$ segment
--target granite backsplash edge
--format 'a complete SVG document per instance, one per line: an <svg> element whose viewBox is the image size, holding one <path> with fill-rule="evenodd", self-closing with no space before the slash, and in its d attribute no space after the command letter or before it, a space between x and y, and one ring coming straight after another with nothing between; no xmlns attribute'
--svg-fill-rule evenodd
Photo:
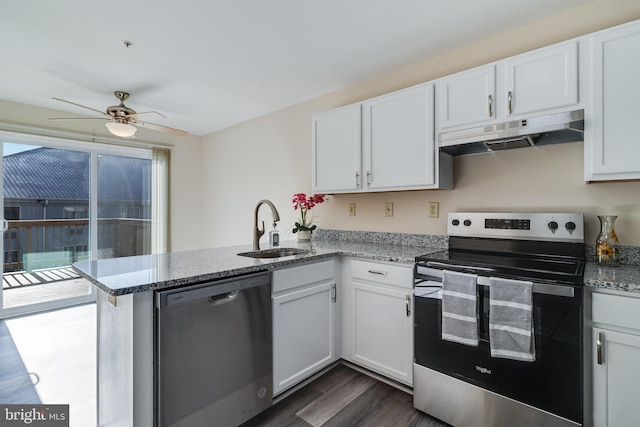
<svg viewBox="0 0 640 427"><path fill-rule="evenodd" d="M409 246L428 247L446 249L448 248L448 236L404 233L361 231L322 229L317 229L314 233L314 239L325 240L334 240L370 243L391 244ZM621 246L621 264L640 265L640 246ZM587 261L595 261L596 250L594 244L585 244L585 253Z"/></svg>
<svg viewBox="0 0 640 427"><path fill-rule="evenodd" d="M448 236L402 233L359 231L340 230L324 229L317 229L313 235L313 239L339 241L347 241L365 243L372 243L435 248L444 250L448 248Z"/></svg>

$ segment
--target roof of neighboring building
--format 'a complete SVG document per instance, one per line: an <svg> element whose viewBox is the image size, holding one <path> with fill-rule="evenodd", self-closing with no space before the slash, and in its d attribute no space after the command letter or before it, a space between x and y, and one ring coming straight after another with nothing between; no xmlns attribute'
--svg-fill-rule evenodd
<svg viewBox="0 0 640 427"><path fill-rule="evenodd" d="M59 199L88 200L90 188L90 153L71 150L41 147L3 157L3 186L5 198L32 199ZM98 158L99 168L98 191L100 200L140 201L149 198L150 190L150 183L148 169L151 165L149 160L102 155Z"/></svg>

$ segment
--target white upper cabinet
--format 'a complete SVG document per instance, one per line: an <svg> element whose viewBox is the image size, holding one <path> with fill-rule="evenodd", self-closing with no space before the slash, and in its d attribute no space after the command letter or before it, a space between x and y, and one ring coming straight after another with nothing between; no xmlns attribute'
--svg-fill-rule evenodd
<svg viewBox="0 0 640 427"><path fill-rule="evenodd" d="M373 99L363 103L363 137L366 189L377 190L422 188L433 186L435 182L436 154L434 126L434 89L432 84L426 84Z"/></svg>
<svg viewBox="0 0 640 427"><path fill-rule="evenodd" d="M442 78L439 82L439 129L460 128L494 122L520 118L565 110L578 103L578 45L576 40L570 42L551 46L516 56L491 64Z"/></svg>
<svg viewBox="0 0 640 427"><path fill-rule="evenodd" d="M361 178L361 104L356 104L314 115L312 121L312 148L313 152L312 171L312 188L315 193L353 192L360 188Z"/></svg>
<svg viewBox="0 0 640 427"><path fill-rule="evenodd" d="M435 141L434 118L434 84L427 83L381 96L360 103L318 114L313 116L313 156L312 161L313 191L317 193L335 193L387 191L439 188L452 188L452 161L449 155L439 154Z"/></svg>
<svg viewBox="0 0 640 427"><path fill-rule="evenodd" d="M504 113L506 117L538 112L578 104L578 44L576 40L571 42L538 50L511 58L504 61L504 67L506 71L505 88L506 113Z"/></svg>
<svg viewBox="0 0 640 427"><path fill-rule="evenodd" d="M585 181L640 179L640 145L636 128L640 114L640 38L640 20L635 22L599 32L585 38L585 42L590 48L591 57L589 63L592 85L592 97L589 108L585 110L585 121L591 123L590 132L585 132Z"/></svg>
<svg viewBox="0 0 640 427"><path fill-rule="evenodd" d="M440 128L447 128L489 121L496 117L495 108L495 82L496 78L495 65L490 65L463 72L443 78L439 83L440 91L439 103L440 107Z"/></svg>

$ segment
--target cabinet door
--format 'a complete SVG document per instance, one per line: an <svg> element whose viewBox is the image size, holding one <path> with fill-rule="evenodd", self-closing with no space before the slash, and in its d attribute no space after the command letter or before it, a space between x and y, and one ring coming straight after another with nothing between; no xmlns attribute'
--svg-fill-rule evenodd
<svg viewBox="0 0 640 427"><path fill-rule="evenodd" d="M357 104L319 114L313 116L312 123L313 134L312 139L313 154L312 159L312 185L314 193L330 193L356 191L360 188L361 178L361 105Z"/></svg>
<svg viewBox="0 0 640 427"><path fill-rule="evenodd" d="M334 310L335 292L335 283L329 282L288 293L273 298L274 391L276 394L299 382L333 362L335 358Z"/></svg>
<svg viewBox="0 0 640 427"><path fill-rule="evenodd" d="M506 74L504 99L506 116L517 115L558 108L578 104L578 82L577 41L550 47L514 57L505 61Z"/></svg>
<svg viewBox="0 0 640 427"><path fill-rule="evenodd" d="M352 282L352 291L351 300L352 308L351 331L352 361L408 385L412 385L413 335L412 293L359 282Z"/></svg>
<svg viewBox="0 0 640 427"><path fill-rule="evenodd" d="M640 336L616 332L598 328L593 328L593 381L594 427L620 427L637 425L640 418L640 407L637 402L640 391L640 370L636 368L640 357ZM600 343L601 358L598 358L598 343Z"/></svg>
<svg viewBox="0 0 640 427"><path fill-rule="evenodd" d="M441 129L490 121L496 117L495 76L495 64L459 73L442 79L439 83L439 94L440 116L439 125Z"/></svg>
<svg viewBox="0 0 640 427"><path fill-rule="evenodd" d="M366 188L371 190L425 188L435 185L435 152L433 84L426 84L373 99L363 103L363 139Z"/></svg>
<svg viewBox="0 0 640 427"><path fill-rule="evenodd" d="M598 33L591 38L593 44L592 49L591 67L593 84L591 132L585 132L585 177L587 181L599 180L636 179L640 178L640 144L638 140L636 127L640 113L640 85L638 81L640 74L640 24L635 23Z"/></svg>

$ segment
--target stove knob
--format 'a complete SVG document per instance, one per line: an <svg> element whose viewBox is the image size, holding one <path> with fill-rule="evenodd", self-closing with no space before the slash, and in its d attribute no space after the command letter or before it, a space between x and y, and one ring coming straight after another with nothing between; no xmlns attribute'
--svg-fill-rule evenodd
<svg viewBox="0 0 640 427"><path fill-rule="evenodd" d="M467 227L471 225L471 221L467 219L466 221L465 219L463 223L465 227L466 225Z"/></svg>
<svg viewBox="0 0 640 427"><path fill-rule="evenodd" d="M452 225L454 226L458 226L460 223L461 222L457 219L453 219L452 221Z"/></svg>
<svg viewBox="0 0 640 427"><path fill-rule="evenodd" d="M570 232L575 230L576 228L576 224L574 222L570 221L565 224L565 228Z"/></svg>
<svg viewBox="0 0 640 427"><path fill-rule="evenodd" d="M558 228L558 223L555 221L551 221L548 223L548 227L551 231L555 232Z"/></svg>

